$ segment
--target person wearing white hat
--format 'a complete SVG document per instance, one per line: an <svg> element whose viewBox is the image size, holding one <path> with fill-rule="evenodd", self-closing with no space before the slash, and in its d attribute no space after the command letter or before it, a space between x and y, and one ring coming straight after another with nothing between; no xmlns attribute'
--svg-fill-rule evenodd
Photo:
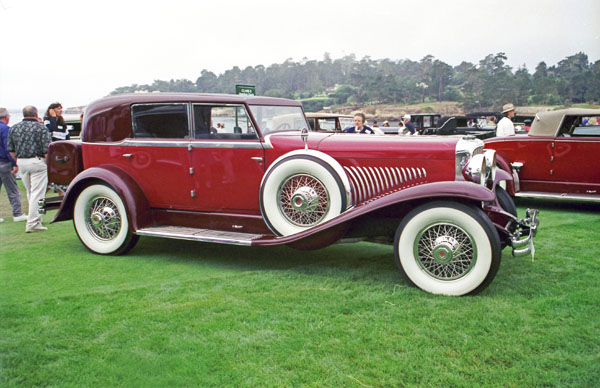
<svg viewBox="0 0 600 388"><path fill-rule="evenodd" d="M502 114L504 117L498 122L496 130L496 137L511 136L515 136L515 130L514 125L511 119L515 116L515 110L514 105L509 103L503 106Z"/></svg>

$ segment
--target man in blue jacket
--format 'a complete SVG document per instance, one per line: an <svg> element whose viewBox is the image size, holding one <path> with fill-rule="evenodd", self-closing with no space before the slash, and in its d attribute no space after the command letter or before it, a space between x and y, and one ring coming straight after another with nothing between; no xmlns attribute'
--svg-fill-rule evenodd
<svg viewBox="0 0 600 388"><path fill-rule="evenodd" d="M354 115L354 126L345 128L343 131L345 133L350 133L375 134L374 130L364 124L366 120L364 113L360 112Z"/></svg>
<svg viewBox="0 0 600 388"><path fill-rule="evenodd" d="M15 161L11 156L7 149L7 141L10 128L8 125L10 118L10 116L6 108L0 108L0 189L4 186L8 196L8 198L12 208L13 219L15 222L27 220L27 215L22 214L21 201L21 196L18 189L15 174L19 171ZM4 221L1 217L0 222Z"/></svg>

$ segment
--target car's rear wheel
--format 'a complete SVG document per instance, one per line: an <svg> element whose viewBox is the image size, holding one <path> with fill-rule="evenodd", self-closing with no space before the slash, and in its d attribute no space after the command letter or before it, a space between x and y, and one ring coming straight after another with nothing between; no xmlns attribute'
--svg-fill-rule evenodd
<svg viewBox="0 0 600 388"><path fill-rule="evenodd" d="M408 213L398 227L395 238L395 253L397 264L401 272L411 285L435 294L458 295L477 294L487 286L496 275L501 259L500 243L498 233L489 219L481 209L454 202L433 202L416 208Z"/></svg>
<svg viewBox="0 0 600 388"><path fill-rule="evenodd" d="M303 231L333 218L346 209L347 201L343 184L336 172L328 164L317 158L306 155L300 155L286 158L270 169L261 186L260 197L260 207L267 225L278 235L289 235Z"/></svg>
<svg viewBox="0 0 600 388"><path fill-rule="evenodd" d="M83 244L94 253L118 255L125 253L132 248L138 240L139 236L133 234L129 227L125 205L118 194L111 188L103 184L95 184L87 187L79 194L75 202L73 214L73 219L75 230Z"/></svg>

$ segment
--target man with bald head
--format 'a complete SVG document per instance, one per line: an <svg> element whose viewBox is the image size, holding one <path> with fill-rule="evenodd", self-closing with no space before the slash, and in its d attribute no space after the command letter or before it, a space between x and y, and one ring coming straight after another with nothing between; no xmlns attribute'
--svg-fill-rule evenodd
<svg viewBox="0 0 600 388"><path fill-rule="evenodd" d="M38 112L36 107L32 106L26 106L23 110L23 121L14 125L11 129L8 137L7 148L13 158L17 163L23 184L25 186L29 205L29 209L26 227L26 233L48 230L42 224L42 217L39 213L38 202L40 199L44 198L48 182L47 173L46 156L51 139L48 131L44 125L39 122Z"/></svg>

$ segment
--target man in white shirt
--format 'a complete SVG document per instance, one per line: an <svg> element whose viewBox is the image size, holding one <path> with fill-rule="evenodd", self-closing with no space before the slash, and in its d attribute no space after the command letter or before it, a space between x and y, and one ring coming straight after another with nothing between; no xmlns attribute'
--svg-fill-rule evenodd
<svg viewBox="0 0 600 388"><path fill-rule="evenodd" d="M498 122L496 130L496 136L499 137L510 136L514 136L515 132L514 125L511 119L515 116L515 110L514 105L509 103L504 105L503 108L502 113L504 117Z"/></svg>

